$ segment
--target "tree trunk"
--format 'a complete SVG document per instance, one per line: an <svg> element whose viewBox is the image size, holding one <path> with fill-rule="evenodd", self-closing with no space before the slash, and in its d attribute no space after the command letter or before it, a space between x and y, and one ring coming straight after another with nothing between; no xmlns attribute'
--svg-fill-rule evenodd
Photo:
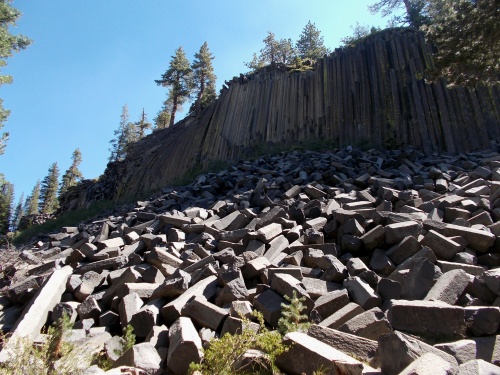
<svg viewBox="0 0 500 375"><path fill-rule="evenodd" d="M198 93L196 102L195 107L195 112L198 116L201 112L202 108L202 99L204 94L205 88L205 78L203 73L200 82L200 89Z"/></svg>
<svg viewBox="0 0 500 375"><path fill-rule="evenodd" d="M170 127L174 125L176 110L177 112L178 101L178 97L176 94L173 98L173 105L171 113L170 121L169 126Z"/></svg>

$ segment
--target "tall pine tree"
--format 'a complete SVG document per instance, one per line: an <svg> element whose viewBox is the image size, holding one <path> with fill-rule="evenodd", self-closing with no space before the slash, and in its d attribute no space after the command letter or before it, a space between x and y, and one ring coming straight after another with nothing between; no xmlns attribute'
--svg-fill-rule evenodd
<svg viewBox="0 0 500 375"><path fill-rule="evenodd" d="M254 52L252 61L244 64L252 70L256 71L267 65L274 65L278 63L285 64L291 64L296 56L296 52L291 39L285 39L277 40L274 33L268 30L268 35L263 40L264 46L260 51L259 56Z"/></svg>
<svg viewBox="0 0 500 375"><path fill-rule="evenodd" d="M59 178L59 171L58 166L56 162L51 165L48 171L48 175L42 180L40 192L40 203L39 205L40 213L45 214L51 214L55 212L59 207L59 203L57 197L58 188L59 184L58 180Z"/></svg>
<svg viewBox="0 0 500 375"><path fill-rule="evenodd" d="M216 79L212 62L214 57L209 50L207 42L204 42L199 51L195 54L194 58L195 58L191 66L193 73L193 79L196 98L191 111L198 114L202 111L201 110L215 101L216 97L215 83Z"/></svg>
<svg viewBox="0 0 500 375"><path fill-rule="evenodd" d="M82 155L78 147L72 154L72 163L70 167L66 171L62 177L62 179L59 191L59 195L64 193L71 187L76 185L83 177L82 173L78 168L82 161Z"/></svg>
<svg viewBox="0 0 500 375"><path fill-rule="evenodd" d="M148 121L144 108L143 108L141 116L139 120L135 124L137 136L138 141L139 140L143 138L144 138L146 130L150 129L152 124Z"/></svg>
<svg viewBox="0 0 500 375"><path fill-rule="evenodd" d="M32 191L31 195L27 197L24 207L24 211L26 215L34 215L39 214L39 209L40 195L41 185L40 180L38 180Z"/></svg>
<svg viewBox="0 0 500 375"><path fill-rule="evenodd" d="M121 161L125 159L130 144L138 140L136 131L135 124L129 121L128 105L127 107L126 103L122 108L122 112L120 117L120 121L118 129L114 131L115 138L110 141L111 144L109 162Z"/></svg>
<svg viewBox="0 0 500 375"><path fill-rule="evenodd" d="M24 193L22 193L17 205L14 211L14 215L13 215L11 223L12 231L14 232L17 230L19 223L21 219L25 214L23 205L24 203Z"/></svg>
<svg viewBox="0 0 500 375"><path fill-rule="evenodd" d="M431 20L430 25L425 28L426 36L431 43L437 47L437 52L434 60L436 67L434 71L428 72L430 77L434 79L441 77L445 77L450 85L472 86L477 84L496 85L500 84L500 0L428 0L428 14Z"/></svg>
<svg viewBox="0 0 500 375"><path fill-rule="evenodd" d="M5 235L10 231L11 218L12 214L14 194L14 185L5 180L3 175L0 175L0 234Z"/></svg>
<svg viewBox="0 0 500 375"><path fill-rule="evenodd" d="M188 100L191 93L193 85L192 80L192 69L183 49L181 45L175 52L175 54L170 62L169 67L166 72L162 75L160 80L155 80L157 85L169 88L168 100L172 102L171 109L169 126L172 126L175 122L176 111Z"/></svg>
<svg viewBox="0 0 500 375"><path fill-rule="evenodd" d="M158 113L154 120L155 125L154 130L164 129L168 127L170 123L170 119L172 110L172 104L171 99L172 98L168 97L167 98L164 102L162 107Z"/></svg>
<svg viewBox="0 0 500 375"><path fill-rule="evenodd" d="M296 44L298 55L301 59L308 59L317 60L322 59L324 55L329 53L329 50L324 46L324 42L320 32L318 28L313 24L310 20L304 28Z"/></svg>

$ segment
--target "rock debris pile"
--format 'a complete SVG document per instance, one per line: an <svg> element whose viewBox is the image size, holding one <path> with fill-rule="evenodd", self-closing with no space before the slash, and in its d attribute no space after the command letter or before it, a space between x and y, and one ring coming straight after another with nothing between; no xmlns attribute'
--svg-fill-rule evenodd
<svg viewBox="0 0 500 375"><path fill-rule="evenodd" d="M319 366L329 373L436 374L491 374L500 372L500 215L500 153L492 152L452 155L423 155L410 148L397 151L365 151L349 148L334 152L297 151L240 162L225 171L200 175L194 183L179 189L170 188L115 215L50 234L33 249L20 254L31 266L10 271L27 273L27 277L7 287L7 293L0 298L0 329L13 335L37 339L42 328L66 312L75 324L70 338L93 352L105 351L115 367L130 366L154 373L186 374L189 363L202 361L202 348L213 337L241 331L242 323L239 313L261 312L270 328L277 325L285 298L295 292L305 299L306 312L312 324L307 333L291 332L284 339L292 348L276 360L284 374L310 374ZM113 349L120 344L122 328L130 324L139 342L119 357ZM92 366L86 374L105 373Z"/></svg>

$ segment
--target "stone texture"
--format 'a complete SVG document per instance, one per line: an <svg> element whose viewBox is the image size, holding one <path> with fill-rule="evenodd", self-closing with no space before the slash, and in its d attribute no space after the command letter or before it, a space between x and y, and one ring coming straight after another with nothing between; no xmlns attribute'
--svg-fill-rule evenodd
<svg viewBox="0 0 500 375"><path fill-rule="evenodd" d="M308 335L333 347L353 357L361 360L376 368L380 367L378 352L378 343L375 341L329 328L313 324L310 327L307 333Z"/></svg>
<svg viewBox="0 0 500 375"><path fill-rule="evenodd" d="M476 345L475 341L471 340L464 339L453 342L448 343L444 343L433 345L437 348L453 356L457 360L459 364L462 364L475 359L476 357Z"/></svg>
<svg viewBox="0 0 500 375"><path fill-rule="evenodd" d="M464 309L457 306L451 306L445 303L437 301L416 301L394 300L388 310L387 315L389 321L394 329L442 342L450 340L462 338L465 334L465 328ZM446 325L441 323L446 321Z"/></svg>
<svg viewBox="0 0 500 375"><path fill-rule="evenodd" d="M4 346L0 354L0 361L5 361L11 354L11 347L17 339L25 337L31 339L36 338L47 319L49 313L57 304L60 300L61 296L65 289L67 281L72 272L71 266L66 266L61 269L55 271L34 297L28 306L26 306L22 314L11 329L11 337L8 344Z"/></svg>
<svg viewBox="0 0 500 375"><path fill-rule="evenodd" d="M153 345L149 343L145 342L135 345L123 353L123 355L117 359L113 365L114 368L122 366L130 366L139 368L142 370L153 373L160 369L160 365L161 359L158 353Z"/></svg>
<svg viewBox="0 0 500 375"><path fill-rule="evenodd" d="M330 373L361 374L365 371L369 371L369 366L364 364L332 347L318 340L303 333L296 332L286 334L284 338L284 343L291 346L289 350L277 357L276 362L279 368L288 374L295 375L300 375L304 373L311 374L315 371L321 369Z"/></svg>
<svg viewBox="0 0 500 375"><path fill-rule="evenodd" d="M452 365L455 374L458 372L458 363L454 357L419 340L413 337L395 331L395 332L384 335L379 338L378 344L382 373L386 375L394 375L398 374L415 360L427 353L433 353Z"/></svg>
<svg viewBox="0 0 500 375"><path fill-rule="evenodd" d="M438 279L426 296L423 300L428 300L441 301L453 305L456 303L469 284L469 279L465 271L459 269L446 272L441 276Z"/></svg>
<svg viewBox="0 0 500 375"><path fill-rule="evenodd" d="M168 350L167 365L169 369L175 373L180 374L186 374L190 363L200 363L203 357L201 340L191 320L186 317L179 317L169 328L169 339L170 345Z"/></svg>

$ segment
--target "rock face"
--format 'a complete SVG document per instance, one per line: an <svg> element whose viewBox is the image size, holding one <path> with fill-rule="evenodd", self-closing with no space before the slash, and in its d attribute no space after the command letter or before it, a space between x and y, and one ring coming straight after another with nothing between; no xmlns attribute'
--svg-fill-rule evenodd
<svg viewBox="0 0 500 375"><path fill-rule="evenodd" d="M460 365L467 369L486 366L481 361L466 365L471 360L488 361L494 366L499 364L500 238L500 154L492 151L457 155L421 154L410 148L394 151L361 151L350 147L334 152L297 151L236 163L229 170L202 175L193 184L176 189L166 188L146 201L118 208L111 215L45 236L31 250L20 255L31 262L15 270L16 274L24 273L29 277L9 285L0 301L0 330L33 338L62 311L68 311L75 322L75 334L93 342L92 351L115 345L126 324L131 324L140 341L115 364L141 367L146 371L185 373L190 363L202 361L202 346L221 333L242 331L238 311L249 317L252 310L260 311L270 328L277 327L285 297L294 293L303 298L309 320L315 324L308 333L290 333L285 340L296 345L277 362L286 373L311 373L313 363L297 359L314 358L316 362L341 373L367 373L379 367L385 375L426 371L434 366L446 373L457 373ZM26 305L25 311L14 325L12 318ZM482 170L491 171L487 180Z"/></svg>
<svg viewBox="0 0 500 375"><path fill-rule="evenodd" d="M247 157L256 149L271 149L275 145L293 145L321 140L330 142L335 148L362 144L369 147L396 147L412 145L426 152L447 151L453 153L468 152L487 148L491 139L496 139L500 134L500 117L498 93L485 88L466 90L459 88L448 89L443 81L433 84L426 84L419 78L433 60L429 53L433 49L426 44L423 34L407 29L392 29L369 37L355 47L339 49L319 61L316 70L290 73L282 70L262 71L259 75L241 76L226 83L217 101L196 117L191 116L168 129L156 131L133 146L124 162L109 165L105 173L97 182L87 181L78 189L71 190L62 201L63 209L85 207L90 201L146 195L171 183L197 167L209 167L213 162L234 161ZM439 175L435 180L437 190L447 189L448 180ZM358 183L363 183L369 175L359 175ZM483 178L485 171L477 170Z"/></svg>

